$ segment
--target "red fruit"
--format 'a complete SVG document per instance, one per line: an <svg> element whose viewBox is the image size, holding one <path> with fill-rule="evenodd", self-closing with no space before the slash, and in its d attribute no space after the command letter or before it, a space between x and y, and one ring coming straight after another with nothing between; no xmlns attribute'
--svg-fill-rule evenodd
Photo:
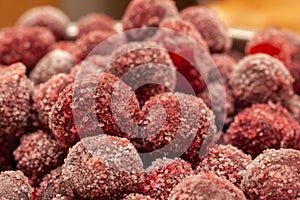
<svg viewBox="0 0 300 200"><path fill-rule="evenodd" d="M296 120L293 118L287 110L278 104L277 105L270 103L268 104L256 104L242 111L235 116L234 120L231 124L227 131L228 134L227 137L228 142L254 157L258 155L264 150L270 148L279 149L280 147L285 148L289 148L300 149L300 127Z"/></svg>
<svg viewBox="0 0 300 200"><path fill-rule="evenodd" d="M248 54L264 53L276 58L282 61L287 67L291 66L291 58L292 54L296 51L295 46L288 39L288 34L292 34L287 32L276 28L267 28L257 32L253 38L246 44L245 52Z"/></svg>
<svg viewBox="0 0 300 200"><path fill-rule="evenodd" d="M268 28L256 33L255 37L247 43L245 50L247 54L264 53L268 54L282 61L288 69L293 77L295 78L294 89L295 92L300 93L300 75L299 71L300 67L299 63L300 57L300 53L299 49L300 45L300 41L299 37L295 34L291 32L274 28Z"/></svg>
<svg viewBox="0 0 300 200"><path fill-rule="evenodd" d="M178 16L178 11L176 7L175 2L171 0L132 0L128 6L122 18L123 31L126 31L132 29L148 27L158 27L160 22L164 19L168 17ZM138 31L133 30L128 32L127 36L129 40L139 40L149 36L152 36L155 32L147 30L144 33L142 29L136 30Z"/></svg>
<svg viewBox="0 0 300 200"><path fill-rule="evenodd" d="M62 168L62 175L64 180L70 185L74 192L79 198L88 199L118 199L125 194L128 194L132 192L136 192L139 184L142 180L140 173L143 168L142 162L135 148L127 139L102 134L94 137L87 137L83 139L70 149L69 153Z"/></svg>
<svg viewBox="0 0 300 200"><path fill-rule="evenodd" d="M289 200L294 200L299 198L300 192L300 184L299 180L300 174L300 151L289 149L281 149L277 150L271 149L266 150L256 158L253 161L247 168L247 170L244 176L243 189L246 196L251 200L263 199L274 200L282 199Z"/></svg>
<svg viewBox="0 0 300 200"><path fill-rule="evenodd" d="M59 9L55 7L49 6L39 6L32 8L23 13L19 18L17 24L17 26L26 27L46 27L50 29L52 31L56 38L56 40L61 40L66 38L66 31L67 27L70 22L69 18L64 12Z"/></svg>
<svg viewBox="0 0 300 200"><path fill-rule="evenodd" d="M47 128L49 128L49 113L50 113L53 106L55 104L59 97L61 92L63 92L64 88L68 86L69 84L73 83L74 79L68 75L62 74L57 74L52 77L47 81L44 83L37 86L32 97L34 102L33 105L34 110L37 112L37 116L39 121Z"/></svg>
<svg viewBox="0 0 300 200"><path fill-rule="evenodd" d="M161 22L159 26L164 29L158 31L158 32L151 40L161 43L168 49L171 58L180 76L177 75L177 79L176 90L178 91L187 92L186 83L181 80L182 76L188 81L195 93L200 92L205 86L205 82L201 76L201 72L197 67L196 59L198 59L196 55L194 55L195 51L194 47L195 48L200 48L204 52L208 51L207 45L200 34L193 25L188 22L182 20L178 18L167 18ZM165 30L170 29L171 31ZM169 39L172 38L172 40Z"/></svg>
<svg viewBox="0 0 300 200"><path fill-rule="evenodd" d="M225 24L220 18L216 12L215 11L208 8L196 6L194 7L189 7L181 11L181 18L193 24L198 31L202 36L206 42L209 48L212 53L216 53L225 52L230 49L232 45L232 41L228 34L228 29Z"/></svg>
<svg viewBox="0 0 300 200"><path fill-rule="evenodd" d="M139 28L147 26L148 27L157 27L162 20L168 17L174 16L178 15L178 11L176 7L174 2L170 0L133 0L128 6L122 19L123 29L127 30L135 28Z"/></svg>
<svg viewBox="0 0 300 200"><path fill-rule="evenodd" d="M193 96L181 93L163 93L153 97L143 106L142 113L142 119L139 123L139 135L131 140L139 152L146 153L146 159L159 156L160 157L166 156L171 158L176 157L181 157L190 161L196 156L198 155L204 141L214 135L215 131L214 117L211 110L209 109L201 99Z"/></svg>
<svg viewBox="0 0 300 200"><path fill-rule="evenodd" d="M199 175L190 176L186 178L173 189L169 197L169 200L184 200L188 199L190 200L209 199L222 200L220 199L233 200L246 200L246 199L242 191L236 187L229 181L224 178L219 177L214 174L210 173L206 174L201 172Z"/></svg>
<svg viewBox="0 0 300 200"><path fill-rule="evenodd" d="M236 106L239 108L250 106L255 103L267 103L268 101L283 103L290 98L293 94L292 87L293 79L289 72L282 63L278 60L266 54L256 54L247 56L238 62L232 73L230 77L229 84L236 102Z"/></svg>
<svg viewBox="0 0 300 200"><path fill-rule="evenodd" d="M14 156L17 163L17 168L23 172L35 185L39 184L43 177L45 175L63 163L63 159L65 158L66 154L66 150L55 140L48 134L41 131L23 136L20 141L20 145L18 147L14 152Z"/></svg>
<svg viewBox="0 0 300 200"><path fill-rule="evenodd" d="M63 179L61 175L62 169L63 168L59 167L50 172L49 174L45 175L41 183L39 188L37 188L37 192L36 193L37 199L46 200L46 199L50 199L52 200L56 198L60 198L63 200L75 200L74 194L72 189L70 187Z"/></svg>
<svg viewBox="0 0 300 200"><path fill-rule="evenodd" d="M1 172L0 177L0 186L1 184L0 191L0 195L2 199L16 199L31 200L32 198L32 194L33 190L30 185L28 181L28 178L24 176L24 174L20 171L4 171L6 172Z"/></svg>
<svg viewBox="0 0 300 200"><path fill-rule="evenodd" d="M173 64L169 56L167 51L162 46L152 42L132 42L122 46L113 53L111 64L107 67L107 71L115 75L121 79L127 84L134 90L141 105L143 105L150 97L160 93L166 92L174 89L176 81L176 69Z"/></svg>
<svg viewBox="0 0 300 200"><path fill-rule="evenodd" d="M103 31L98 30L96 31L92 31L86 34L85 34L76 40L75 44L77 52L76 51L76 56L79 60L83 60L84 59L90 54L110 55L113 51L116 48L120 45L120 41L116 41L110 40L108 39L116 33L115 31ZM106 46L104 46L100 44L104 44Z"/></svg>
<svg viewBox="0 0 300 200"><path fill-rule="evenodd" d="M248 166L252 161L251 156L244 153L240 150L230 145L216 145L208 151L208 154L201 158L200 162L196 168L196 173L203 172L207 172L212 171L218 176L225 178L235 185L236 187L241 188L241 183L243 179L243 176Z"/></svg>
<svg viewBox="0 0 300 200"><path fill-rule="evenodd" d="M44 83L45 82L51 78L51 77L60 73L68 74L75 65L76 61L76 58L72 55L65 51L59 50L54 50L45 55L36 65L30 73L29 76L32 81L36 84Z"/></svg>
<svg viewBox="0 0 300 200"><path fill-rule="evenodd" d="M187 162L179 158L173 160L171 159L161 158L163 159L158 159L153 162L151 166L147 169L148 173L145 176L145 181L141 185L141 190L143 194L148 195L154 199L158 199L160 200L167 199L169 195L172 190L181 180L190 175L194 173L193 172L191 165Z"/></svg>
<svg viewBox="0 0 300 200"><path fill-rule="evenodd" d="M191 63L180 55L176 53L175 53L170 52L170 56L173 61L173 62L177 69L178 74L177 73L176 91L182 92L184 93L197 94L204 90L206 86L206 82L205 81L201 75L201 71L193 64ZM189 52L186 54L193 55L190 51L192 49L188 48L190 50L184 49L183 52ZM179 73L180 76L178 76Z"/></svg>
<svg viewBox="0 0 300 200"><path fill-rule="evenodd" d="M102 73L98 78L92 76L88 79L76 81L74 84L70 84L59 97L52 110L49 116L49 122L50 128L55 136L62 145L69 147L75 144L79 139L87 136L96 135L103 132L107 134L130 138L130 135L133 131L134 126L131 126L130 120L137 119L139 108L138 103L131 89L119 79L112 74ZM116 105L111 104L113 100L117 100ZM128 97L130 97L128 106L127 103ZM112 111L113 106L118 106Z"/></svg>
<svg viewBox="0 0 300 200"><path fill-rule="evenodd" d="M41 58L47 53L49 48L55 41L53 34L46 28L40 27L17 27L13 28L5 28L0 31L0 64L9 65L18 62L23 62L29 72L39 60Z"/></svg>
<svg viewBox="0 0 300 200"><path fill-rule="evenodd" d="M33 85L31 81L27 77L25 74L26 70L25 66L21 63L17 63L5 68L0 68L0 95L1 99L0 104L0 138L4 137L9 138L14 138L18 139L24 132L28 124L28 116L30 112L31 106L31 101L30 96L33 90Z"/></svg>
<svg viewBox="0 0 300 200"><path fill-rule="evenodd" d="M114 31L114 27L115 21L111 17L104 14L95 13L91 13L82 17L78 20L77 24L79 31L79 37L92 31L100 30L103 31Z"/></svg>

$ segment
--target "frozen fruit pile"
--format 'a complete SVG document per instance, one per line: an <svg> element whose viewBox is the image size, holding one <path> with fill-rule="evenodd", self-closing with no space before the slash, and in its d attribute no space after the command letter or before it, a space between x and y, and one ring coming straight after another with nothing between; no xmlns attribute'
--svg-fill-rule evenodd
<svg viewBox="0 0 300 200"><path fill-rule="evenodd" d="M233 42L228 33L228 29L216 12L204 7L190 7L179 12L172 0L132 0L127 8L121 21L123 31L117 30L115 20L103 14L91 13L71 23L67 15L60 10L50 6L42 6L30 9L21 16L14 27L3 28L0 33L0 200L119 200L226 200L300 200L300 36L285 30L270 28L260 31L246 45L245 52L237 53L232 46ZM149 31L148 27L157 27ZM99 49L99 43L105 44Z"/></svg>

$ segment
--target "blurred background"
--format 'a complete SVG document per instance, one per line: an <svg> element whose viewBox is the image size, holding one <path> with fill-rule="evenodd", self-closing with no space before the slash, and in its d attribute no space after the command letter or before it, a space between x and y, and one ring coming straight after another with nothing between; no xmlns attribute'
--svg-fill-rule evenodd
<svg viewBox="0 0 300 200"><path fill-rule="evenodd" d="M275 26L282 27L299 32L300 34L300 28L299 24L300 20L300 0L176 0L177 6L181 9L190 5L201 4L211 7L217 10L225 21L230 27L251 29L255 30L270 26ZM70 16L73 21L84 15L91 12L103 12L119 20L130 0L49 0L24 0L20 1L16 0L0 0L0 28L7 26L13 26L19 15L29 8L39 5L43 5L50 4L58 7L65 11Z"/></svg>

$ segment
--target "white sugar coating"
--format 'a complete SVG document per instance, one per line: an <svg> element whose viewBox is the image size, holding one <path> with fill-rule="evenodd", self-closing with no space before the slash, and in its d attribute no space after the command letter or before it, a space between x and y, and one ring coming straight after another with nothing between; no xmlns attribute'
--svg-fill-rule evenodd
<svg viewBox="0 0 300 200"><path fill-rule="evenodd" d="M134 147L127 139L123 138L116 138L109 136L102 135L104 136L96 136L93 141L89 138L83 138L82 141L86 149L91 156L99 160L106 166L117 170L124 171L129 173L133 173L142 172L143 168L140 162L140 159ZM132 165L132 163L136 163L139 165Z"/></svg>
<svg viewBox="0 0 300 200"><path fill-rule="evenodd" d="M30 111L30 96L33 89L33 85L31 81L27 77L25 74L26 68L23 63L17 63L5 68L0 69L0 124L0 137L5 136L14 137L18 138L22 134L27 125L28 119L28 115Z"/></svg>
<svg viewBox="0 0 300 200"><path fill-rule="evenodd" d="M122 18L123 30L127 30L136 28L145 27L157 27L162 19L169 17L174 17L178 15L178 11L176 7L175 2L170 0L134 0L132 1L131 1L126 10Z"/></svg>
<svg viewBox="0 0 300 200"><path fill-rule="evenodd" d="M284 149L282 148L277 150L273 149L269 149L264 151L264 152L254 159L252 163L248 167L246 172L244 175L243 185L243 190L246 196L251 200L262 199L275 200L279 199L294 200L300 198L300 167L300 151L292 149Z"/></svg>
<svg viewBox="0 0 300 200"><path fill-rule="evenodd" d="M33 190L30 185L28 181L28 178L24 176L24 174L20 171L4 171L6 172L1 172L0 177L0 195L1 199L8 200L15 200L19 199L24 200L31 200L32 198L32 194Z"/></svg>
<svg viewBox="0 0 300 200"><path fill-rule="evenodd" d="M44 175L45 175L63 163L63 159L64 159L66 155L66 151L63 147L59 145L59 143L48 134L42 131L38 131L28 135L24 135L20 140L20 144L14 152L14 157L17 162L17 168L21 171L36 184L39 184Z"/></svg>
<svg viewBox="0 0 300 200"><path fill-rule="evenodd" d="M181 16L184 20L188 21L193 24L200 33L207 43L211 52L224 52L230 49L232 45L232 40L229 36L228 33L228 29L224 22L222 21L217 12L209 8L203 7L196 6L192 7L189 7L181 11Z"/></svg>
<svg viewBox="0 0 300 200"><path fill-rule="evenodd" d="M179 183L186 177L194 174L192 169L191 164L179 158L171 159L161 158L163 159L158 159L154 161L150 167L146 170L147 172L145 175L145 181L141 185L141 189L142 193L150 196L155 199L162 200L167 199L167 198L174 187Z"/></svg>
<svg viewBox="0 0 300 200"><path fill-rule="evenodd" d="M75 200L73 191L70 187L63 179L61 175L62 169L63 168L59 167L44 176L43 180L39 186L36 190L36 195L37 199L46 200L51 199L51 200L55 199L68 200Z"/></svg>
<svg viewBox="0 0 300 200"><path fill-rule="evenodd" d="M246 107L255 103L267 103L268 101L283 103L290 98L291 98L294 93L292 87L294 79L291 75L288 70L283 63L275 58L263 53L254 54L246 56L238 62L229 77L229 84L236 102L236 107Z"/></svg>
<svg viewBox="0 0 300 200"><path fill-rule="evenodd" d="M10 27L1 29L0 34L0 64L7 65L14 64L18 62L22 62L26 67L29 72L43 56L47 53L50 46L54 44L55 40L54 36L50 30L44 27Z"/></svg>
<svg viewBox="0 0 300 200"><path fill-rule="evenodd" d="M143 169L143 164L135 148L127 139L102 134L97 136L89 137L83 139L70 149L69 153L62 168L62 174L63 178L71 187L76 195L77 195L81 198L88 199L119 199L122 195L136 191L139 184L143 179L140 173Z"/></svg>
<svg viewBox="0 0 300 200"><path fill-rule="evenodd" d="M143 106L142 113L142 119L138 124L142 126L139 130L139 137L133 138L132 142L140 152L152 152L146 155L150 158L154 158L166 156L167 157L180 157L186 159L184 160L192 161L194 157L198 155L203 143L215 134L214 116L212 112L201 99L188 94L180 93L173 93L170 92L159 94L153 97Z"/></svg>
<svg viewBox="0 0 300 200"><path fill-rule="evenodd" d="M133 193L132 193L128 195L122 200L153 200L150 196L146 196L141 194Z"/></svg>
<svg viewBox="0 0 300 200"><path fill-rule="evenodd" d="M196 169L196 172L206 172L213 171L217 175L225 178L232 182L236 186L239 188L241 187L241 181L243 180L243 176L247 168L252 161L251 156L244 153L242 151L231 145L216 145L209 150L207 155L204 156Z"/></svg>
<svg viewBox="0 0 300 200"><path fill-rule="evenodd" d="M77 58L83 60L88 56L94 54L99 54L105 56L111 55L112 52L122 44L125 42L124 38L120 35L114 35L117 33L114 31L95 30L83 35L79 38L77 39L75 43L77 50L76 55L77 53Z"/></svg>
<svg viewBox="0 0 300 200"><path fill-rule="evenodd" d="M39 84L45 82L51 78L53 76L57 74L62 73L68 74L75 65L76 64L76 60L74 56L67 52L59 49L57 49L50 52L43 57L36 65L30 73L29 77L35 84Z"/></svg>
<svg viewBox="0 0 300 200"><path fill-rule="evenodd" d="M200 200L198 199L208 200L212 199L219 200L246 200L246 198L241 190L236 187L229 181L223 178L219 177L212 173L201 173L199 174L190 176L182 180L182 182L177 185L172 191L168 199L171 200Z"/></svg>
<svg viewBox="0 0 300 200"><path fill-rule="evenodd" d="M161 167L163 167L174 162L174 159L169 159L171 158L162 157L164 158L158 158L152 162L150 166L145 170L148 172L152 172L150 171L156 170Z"/></svg>
<svg viewBox="0 0 300 200"><path fill-rule="evenodd" d="M126 83L131 86L134 90L146 84L152 83L165 86L172 90L175 88L176 80L176 69L169 55L167 50L161 45L154 42L133 42L123 45L115 51L113 52L112 59L113 61L108 65L107 71L121 78Z"/></svg>

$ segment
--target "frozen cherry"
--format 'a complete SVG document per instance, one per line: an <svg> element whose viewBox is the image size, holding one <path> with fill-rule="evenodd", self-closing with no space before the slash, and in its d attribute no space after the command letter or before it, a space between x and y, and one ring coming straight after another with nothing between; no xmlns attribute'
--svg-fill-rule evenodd
<svg viewBox="0 0 300 200"><path fill-rule="evenodd" d="M300 75L299 71L300 67L299 63L300 57L300 53L299 49L300 45L300 40L298 35L289 31L283 30L276 28L267 28L263 30L258 32L257 32L253 39L250 40L247 44L245 50L247 54L264 53L268 54L282 61L289 70L291 74L295 79L294 88L294 92L300 93Z"/></svg>
<svg viewBox="0 0 300 200"><path fill-rule="evenodd" d="M114 49L118 47L122 41L121 40L113 41L112 39L110 40L108 39L112 36L117 33L114 31L109 31L95 30L97 31L92 31L88 33L83 35L79 38L77 39L75 43L76 47L76 57L81 60L85 59L89 54L93 54L108 55L112 53ZM100 44L102 44L106 45L105 47Z"/></svg>
<svg viewBox="0 0 300 200"><path fill-rule="evenodd" d="M67 147L74 145L79 139L91 135L95 135L103 132L107 134L130 138L133 126L130 126L129 120L133 119L133 120L137 121L139 106L134 94L127 85L114 75L107 73L103 73L97 77L90 77L90 79L80 79L73 84L71 84L65 88L64 92L60 95L57 101L52 108L49 117L49 125L53 133L60 143ZM112 99L117 100L116 107L112 112ZM127 103L127 96L131 97ZM113 94L116 95L113 99ZM128 102L128 107L126 107Z"/></svg>
<svg viewBox="0 0 300 200"><path fill-rule="evenodd" d="M280 147L285 148L289 148L300 149L300 127L298 123L290 114L285 108L278 104L269 103L267 104L256 104L250 107L245 109L237 114L234 119L227 131L228 135L226 135L228 142L254 157L260 154L264 149L270 148L279 149Z"/></svg>
<svg viewBox="0 0 300 200"><path fill-rule="evenodd" d="M54 50L45 55L36 65L30 73L29 78L36 84L44 83L45 82L53 76L60 73L68 74L73 67L74 67L76 62L76 58L74 56L67 52L62 50Z"/></svg>
<svg viewBox="0 0 300 200"><path fill-rule="evenodd" d="M83 139L70 149L69 153L62 168L62 175L64 180L70 185L74 192L79 198L88 199L119 199L122 195L131 193L137 191L139 184L143 179L140 173L143 169L143 165L138 153L132 144L126 139L103 134L95 136L83 138Z"/></svg>
<svg viewBox="0 0 300 200"><path fill-rule="evenodd" d="M156 94L166 92L174 89L176 81L176 69L173 64L168 54L168 51L163 48L164 47L153 42L132 42L122 46L114 52L112 57L112 61L108 66L106 71L111 73L117 76L134 89L138 99L141 105L142 105L152 96Z"/></svg>
<svg viewBox="0 0 300 200"><path fill-rule="evenodd" d="M179 18L167 18L160 23L159 27L164 29L160 29L157 33L151 40L161 43L168 49L170 56L178 72L177 76L176 91L181 91L186 93L188 90L185 82L180 77L184 77L188 82L196 94L205 88L205 82L202 77L199 69L197 69L197 65L196 60L202 58L198 58L198 55L195 55L196 48L199 48L202 52L206 53L208 50L207 44L203 39L201 35L192 24ZM170 29L171 31L165 30ZM172 38L172 40L169 39Z"/></svg>
<svg viewBox="0 0 300 200"><path fill-rule="evenodd" d="M160 157L165 156L171 158L180 156L185 159L190 161L196 156L198 155L204 141L214 135L215 129L214 116L212 112L201 99L188 94L178 93L163 93L150 98L143 107L142 112L142 119L139 123L139 134L136 138L132 138L131 140L138 150L139 152L146 153L154 152L151 154L147 154L147 158L149 157L160 155Z"/></svg>
<svg viewBox="0 0 300 200"><path fill-rule="evenodd" d="M275 28L271 27L273 28L267 28L257 32L253 38L247 42L245 50L246 54L250 54L263 53L267 54L280 60L288 67L291 66L291 58L292 54L296 51L294 44L289 41L288 38L288 34L292 34L291 33ZM296 37L295 34L294 37Z"/></svg>
<svg viewBox="0 0 300 200"><path fill-rule="evenodd" d="M300 175L300 151L289 149L281 149L277 150L271 149L266 150L256 158L253 161L247 168L247 170L244 176L243 189L246 196L251 200L263 199L274 200L282 199L289 200L297 200L300 196L300 183L299 179Z"/></svg>
<svg viewBox="0 0 300 200"><path fill-rule="evenodd" d="M238 62L232 73L230 77L229 84L230 88L232 89L232 93L236 101L236 106L240 108L244 107L249 106L255 103L266 103L269 101L282 103L288 99L293 95L292 85L293 83L293 79L289 72L283 64L278 60L266 54L256 54L247 56Z"/></svg>
<svg viewBox="0 0 300 200"><path fill-rule="evenodd" d="M0 68L0 119L1 117L0 126L0 138L4 137L19 138L23 134L25 130L28 125L28 117L31 107L31 101L30 97L33 90L33 85L31 81L25 76L26 68L22 63L17 63L5 68Z"/></svg>
<svg viewBox="0 0 300 200"><path fill-rule="evenodd" d="M224 52L230 49L232 44L232 41L228 34L228 29L224 22L220 19L219 15L213 10L208 8L196 6L192 7L189 7L181 11L181 17L185 20L191 22L201 34L206 42L211 52L216 53Z"/></svg>
<svg viewBox="0 0 300 200"><path fill-rule="evenodd" d="M145 177L145 181L141 185L141 193L148 195L154 199L159 199L163 200L168 198L169 195L172 190L181 180L190 175L194 173L193 172L191 165L187 162L179 158L173 159L161 158L154 161L151 166L147 170Z"/></svg>
<svg viewBox="0 0 300 200"><path fill-rule="evenodd" d="M63 163L63 159L64 159L66 155L66 151L63 147L59 145L59 143L48 134L42 131L37 131L39 132L32 133L28 135L25 135L21 138L19 147L14 151L14 156L17 163L17 168L23 172L28 178L30 178L33 184L39 184L44 175L45 175Z"/></svg>
<svg viewBox="0 0 300 200"><path fill-rule="evenodd" d="M208 151L208 154L202 157L200 162L196 168L196 172L207 172L212 171L217 175L225 178L234 184L236 187L241 188L241 183L243 179L243 176L248 166L252 161L251 156L244 153L242 151L231 145L216 145Z"/></svg>
<svg viewBox="0 0 300 200"><path fill-rule="evenodd" d="M17 26L28 27L37 26L46 27L50 29L53 33L58 41L66 38L66 30L70 20L69 18L64 12L57 8L52 6L38 6L33 8L32 8L23 13L19 18L17 24Z"/></svg>
<svg viewBox="0 0 300 200"><path fill-rule="evenodd" d="M175 2L171 0L135 0L130 2L122 18L123 31L126 31L132 29L142 28L136 31L134 30L128 32L127 37L131 40L139 40L144 38L148 36L152 36L154 34L152 30L146 30L146 34L141 30L145 27L158 27L160 22L164 19L168 17L178 16L178 11L175 5Z"/></svg>
<svg viewBox="0 0 300 200"><path fill-rule="evenodd" d="M1 184L0 193L1 199L5 199L3 200L10 199L16 199L31 200L32 198L32 194L33 190L30 185L28 181L28 178L24 176L24 174L20 171L6 171L0 173L0 186Z"/></svg>
<svg viewBox="0 0 300 200"><path fill-rule="evenodd" d="M167 18L163 20L159 25L160 28L169 29L176 32L177 33L182 34L186 36L195 41L198 45L202 47L203 49L208 50L208 47L206 42L201 35L194 26L194 25L187 21L185 21L179 18Z"/></svg>
<svg viewBox="0 0 300 200"><path fill-rule="evenodd" d="M37 199L44 200L49 199L53 200L54 198L58 198L63 197L62 200L75 200L75 197L73 191L69 185L64 181L61 175L62 169L63 168L59 167L50 172L49 174L45 175L41 183L39 188L37 188L37 192L36 193Z"/></svg>
<svg viewBox="0 0 300 200"><path fill-rule="evenodd" d="M26 67L29 72L41 58L48 52L48 48L56 41L53 35L47 28L39 27L15 27L13 28L5 28L0 31L0 63L5 65L9 65L18 62L22 62Z"/></svg>

